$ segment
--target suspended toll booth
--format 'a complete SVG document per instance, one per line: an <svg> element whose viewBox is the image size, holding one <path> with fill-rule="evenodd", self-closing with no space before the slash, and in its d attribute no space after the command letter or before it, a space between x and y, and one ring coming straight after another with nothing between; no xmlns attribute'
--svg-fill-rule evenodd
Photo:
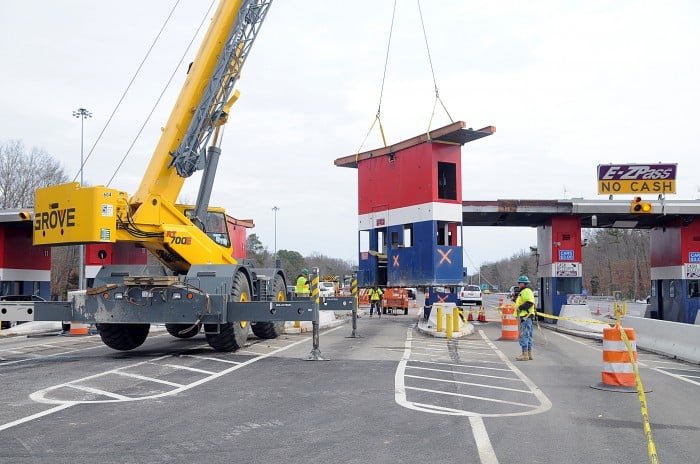
<svg viewBox="0 0 700 464"><path fill-rule="evenodd" d="M495 128L490 126L477 130L465 129L465 123L460 121L387 147L380 148L336 159L335 166L358 168L358 225L359 259L358 286L422 287L462 285L464 277L462 240L458 236L462 222L462 209L461 148L464 144L495 133Z"/></svg>

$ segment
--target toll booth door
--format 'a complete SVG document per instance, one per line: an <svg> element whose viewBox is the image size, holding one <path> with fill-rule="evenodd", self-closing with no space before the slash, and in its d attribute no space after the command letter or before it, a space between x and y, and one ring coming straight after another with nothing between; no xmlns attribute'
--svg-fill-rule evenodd
<svg viewBox="0 0 700 464"><path fill-rule="evenodd" d="M656 290L656 302L655 300L656 307L656 311L655 318L652 312L652 317L657 319L664 320L664 313L663 309L664 305L663 290L663 280L655 280ZM652 306L652 311L654 308Z"/></svg>

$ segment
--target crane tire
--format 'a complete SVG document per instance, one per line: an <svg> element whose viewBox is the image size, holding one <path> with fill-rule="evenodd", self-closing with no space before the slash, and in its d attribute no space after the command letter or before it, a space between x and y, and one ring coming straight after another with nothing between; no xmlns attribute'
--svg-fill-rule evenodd
<svg viewBox="0 0 700 464"><path fill-rule="evenodd" d="M273 339L278 337L283 333L285 321L264 321L252 323L252 330L255 336L262 339ZM272 301L286 301L286 286L284 280L281 275L277 274L275 277L273 284L273 288Z"/></svg>
<svg viewBox="0 0 700 464"><path fill-rule="evenodd" d="M169 334L177 338L184 339L191 338L198 334L201 328L201 324L191 325L193 324L165 324L165 328ZM182 331L187 329L190 328L186 332L180 333Z"/></svg>
<svg viewBox="0 0 700 464"><path fill-rule="evenodd" d="M204 327L208 344L216 351L223 352L231 352L236 351L244 346L247 340L250 328L250 324L246 321L236 321L219 324L205 324ZM238 271L233 279L231 290L232 301L250 301L250 286L246 276L243 272Z"/></svg>
<svg viewBox="0 0 700 464"><path fill-rule="evenodd" d="M99 323L95 325L99 331L100 336L104 344L113 349L121 351L127 351L141 346L147 338L150 328L150 324L125 324Z"/></svg>

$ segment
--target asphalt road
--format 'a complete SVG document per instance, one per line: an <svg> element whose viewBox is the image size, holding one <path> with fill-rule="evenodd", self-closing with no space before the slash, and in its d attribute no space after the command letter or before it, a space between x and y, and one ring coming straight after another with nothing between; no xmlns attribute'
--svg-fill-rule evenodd
<svg viewBox="0 0 700 464"><path fill-rule="evenodd" d="M102 345L98 336L11 338L0 340L0 463L191 463L195 462L300 463L472 463L649 462L638 394L599 390L602 355L602 343L545 329L536 330L533 362L512 361L519 352L517 342L500 340L500 321L475 324L475 333L459 340L429 337L415 330L417 308L408 316L361 317L355 339L349 323L320 333L320 351L327 361L308 361L312 346L310 333L287 335L271 341L250 340L250 346L238 353L215 353L201 335L189 340L176 340L163 331L153 333L142 347L132 352L116 352ZM662 463L694 463L700 455L699 428L700 367L640 351L639 366L646 393L653 440Z"/></svg>

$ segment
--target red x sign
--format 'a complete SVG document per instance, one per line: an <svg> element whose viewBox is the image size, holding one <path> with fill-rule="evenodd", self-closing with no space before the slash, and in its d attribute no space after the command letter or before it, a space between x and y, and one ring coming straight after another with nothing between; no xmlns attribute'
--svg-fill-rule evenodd
<svg viewBox="0 0 700 464"><path fill-rule="evenodd" d="M443 250L439 249L437 250L440 255L442 256L438 264L439 265L441 265L445 260L449 264L451 264L451 260L448 257L452 250L451 248L446 251L448 252L443 252Z"/></svg>

